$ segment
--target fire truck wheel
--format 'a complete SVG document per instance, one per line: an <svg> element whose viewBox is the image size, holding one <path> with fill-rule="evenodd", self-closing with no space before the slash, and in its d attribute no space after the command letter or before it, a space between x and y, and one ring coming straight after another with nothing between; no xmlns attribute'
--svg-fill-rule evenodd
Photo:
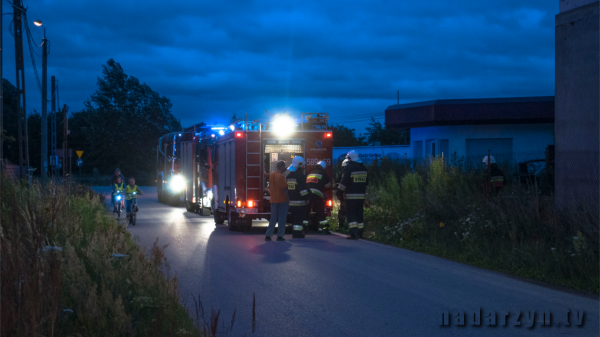
<svg viewBox="0 0 600 337"><path fill-rule="evenodd" d="M223 214L217 210L215 210L213 214L214 216L215 225L216 224L220 225L224 224L225 219L224 218Z"/></svg>
<svg viewBox="0 0 600 337"><path fill-rule="evenodd" d="M198 206L193 203L187 200L185 201L186 205L186 210L189 212L195 212Z"/></svg>
<svg viewBox="0 0 600 337"><path fill-rule="evenodd" d="M239 217L237 213L233 211L229 206L227 209L228 229L231 231L239 231L240 229L238 222Z"/></svg>
<svg viewBox="0 0 600 337"><path fill-rule="evenodd" d="M204 216L210 216L211 214L211 209L208 207L203 207L202 205L201 210L201 215Z"/></svg>
<svg viewBox="0 0 600 337"><path fill-rule="evenodd" d="M168 194L169 201L169 205L174 207L178 207L180 203L180 195L178 194Z"/></svg>

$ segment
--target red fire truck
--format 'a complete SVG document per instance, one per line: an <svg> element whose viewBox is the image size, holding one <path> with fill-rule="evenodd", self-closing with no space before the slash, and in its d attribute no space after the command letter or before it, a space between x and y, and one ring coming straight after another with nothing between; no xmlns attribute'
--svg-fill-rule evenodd
<svg viewBox="0 0 600 337"><path fill-rule="evenodd" d="M212 188L213 199L212 210L216 224L223 224L227 219L229 230L246 230L251 227L253 219L270 219L270 211L268 175L276 169L277 162L283 160L289 168L294 156L302 156L306 162L306 173L310 172L320 160L327 163L326 172L332 179L332 131L327 127L328 115L323 113L303 113L300 119L294 119L285 115L277 115L271 123L262 124L258 121L248 122L241 122L219 131L221 135L217 137L212 150L213 183ZM325 192L326 200L326 213L330 215L332 204L332 194L330 190Z"/></svg>
<svg viewBox="0 0 600 337"><path fill-rule="evenodd" d="M193 212L197 211L204 215L211 215L212 193L211 147L217 137L212 128L202 123L186 128L181 132L168 134L158 139L157 156L157 183L158 201L168 203L172 206L179 206L183 200L188 211Z"/></svg>

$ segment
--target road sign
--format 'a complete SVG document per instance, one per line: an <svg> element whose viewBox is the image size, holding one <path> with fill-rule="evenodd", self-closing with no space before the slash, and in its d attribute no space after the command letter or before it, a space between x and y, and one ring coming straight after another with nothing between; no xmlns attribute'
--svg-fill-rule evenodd
<svg viewBox="0 0 600 337"><path fill-rule="evenodd" d="M83 161L82 159L78 159L76 163L77 165L77 166L81 167L83 165Z"/></svg>
<svg viewBox="0 0 600 337"><path fill-rule="evenodd" d="M81 157L84 151L76 151L76 152L78 156L78 158L82 158Z"/></svg>

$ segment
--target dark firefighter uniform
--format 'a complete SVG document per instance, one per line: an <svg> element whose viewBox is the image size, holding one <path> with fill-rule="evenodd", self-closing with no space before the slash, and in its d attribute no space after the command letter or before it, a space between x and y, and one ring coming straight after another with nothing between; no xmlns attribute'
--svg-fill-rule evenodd
<svg viewBox="0 0 600 337"><path fill-rule="evenodd" d="M362 237L364 229L364 204L366 193L366 188L368 184L368 179L367 168L361 163L350 161L345 168L337 193L338 197L343 191L343 197L346 203L346 213L349 225L350 235L349 239L357 239Z"/></svg>
<svg viewBox="0 0 600 337"><path fill-rule="evenodd" d="M288 186L289 202L291 217L293 228L293 238L303 238L305 235L303 225L308 225L307 210L310 194L306 184L306 178L303 173L303 170L297 168L295 171L291 172L287 175L286 180Z"/></svg>
<svg viewBox="0 0 600 337"><path fill-rule="evenodd" d="M325 216L325 198L324 194L325 190L330 189L332 185L330 180L325 171L319 164L318 166L307 175L306 180L307 187L311 193L310 202L310 207L315 213L315 218L319 225L319 231L325 234L329 234L328 222Z"/></svg>
<svg viewBox="0 0 600 337"><path fill-rule="evenodd" d="M483 194L487 197L490 193L490 189L494 195L498 193L506 185L506 180L503 171L499 169L497 163L491 163L484 173Z"/></svg>

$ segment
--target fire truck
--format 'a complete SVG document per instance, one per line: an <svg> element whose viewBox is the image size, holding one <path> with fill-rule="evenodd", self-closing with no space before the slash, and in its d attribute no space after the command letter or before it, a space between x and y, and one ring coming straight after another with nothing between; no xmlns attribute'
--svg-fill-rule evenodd
<svg viewBox="0 0 600 337"><path fill-rule="evenodd" d="M214 127L206 126L203 122L184 129L182 132L171 133L159 138L157 149L157 189L159 201L174 206L180 206L183 201L187 210L191 212L198 212L204 215L210 215L212 202L212 179L211 152L217 133Z"/></svg>
<svg viewBox="0 0 600 337"><path fill-rule="evenodd" d="M270 200L268 182L268 174L275 171L277 162L283 160L288 168L295 156L302 156L306 163L306 174L312 170L320 160L327 163L326 172L332 179L332 132L328 126L328 115L324 113L303 113L299 119L294 119L287 115L277 115L272 122L263 124L257 121L243 121L224 129L211 146L212 160L212 212L216 224L223 224L226 220L230 230L249 230L254 219L270 219ZM332 191L325 191L326 213L330 216L332 205Z"/></svg>

